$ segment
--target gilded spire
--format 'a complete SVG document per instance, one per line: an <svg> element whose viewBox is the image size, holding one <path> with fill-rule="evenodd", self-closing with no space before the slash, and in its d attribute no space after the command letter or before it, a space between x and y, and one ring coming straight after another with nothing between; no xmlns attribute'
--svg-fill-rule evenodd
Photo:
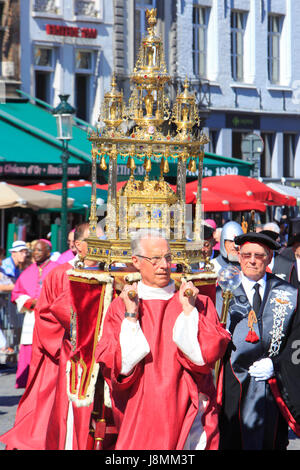
<svg viewBox="0 0 300 470"><path fill-rule="evenodd" d="M138 58L130 78L132 91L128 104L124 104L123 93L118 90L116 76L112 75L110 92L105 93L100 119L105 125L101 132L90 134L89 139L98 152L100 170L108 172L108 195L109 207L107 213L106 240L90 240L88 258L103 261L108 270L112 262L130 262L130 231L140 228L156 228L169 232L170 244L175 263L181 264L185 270L189 270L190 263L202 260L201 249L201 241L198 235L186 247L185 230L185 189L187 165L191 171L196 172L197 162L202 163L203 157L203 145L209 141L204 135L195 137L192 132L193 126L199 123L195 94L190 92L188 78L185 79L182 93L178 93L173 108L171 110L166 89L170 79L165 65L163 45L161 38L155 34L156 18L156 9L146 11L148 26L146 36L142 39ZM124 186L117 192L118 160L120 156L126 161L130 177ZM168 176L171 164L177 166L176 194L164 178ZM170 120L170 116L177 129L177 133L164 132L162 125ZM201 224L200 215L195 220L196 225ZM92 183L94 188L96 184L95 177ZM153 178L154 171L158 176ZM202 171L199 177L201 183ZM198 209L197 214L202 214Z"/></svg>

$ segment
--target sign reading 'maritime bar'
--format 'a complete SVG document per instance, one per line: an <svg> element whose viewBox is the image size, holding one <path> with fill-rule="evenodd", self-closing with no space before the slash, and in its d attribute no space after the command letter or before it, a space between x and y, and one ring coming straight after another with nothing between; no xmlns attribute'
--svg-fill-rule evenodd
<svg viewBox="0 0 300 470"><path fill-rule="evenodd" d="M51 35L63 36L68 37L79 37L87 39L93 39L97 37L97 30L96 28L92 28L82 27L82 28L63 25L50 24L46 24L46 34Z"/></svg>

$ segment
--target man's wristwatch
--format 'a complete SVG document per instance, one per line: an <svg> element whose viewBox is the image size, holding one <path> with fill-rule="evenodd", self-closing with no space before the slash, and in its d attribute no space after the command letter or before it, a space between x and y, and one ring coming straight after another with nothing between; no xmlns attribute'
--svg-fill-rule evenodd
<svg viewBox="0 0 300 470"><path fill-rule="evenodd" d="M133 313L125 312L125 318L137 318L138 314L139 313Z"/></svg>

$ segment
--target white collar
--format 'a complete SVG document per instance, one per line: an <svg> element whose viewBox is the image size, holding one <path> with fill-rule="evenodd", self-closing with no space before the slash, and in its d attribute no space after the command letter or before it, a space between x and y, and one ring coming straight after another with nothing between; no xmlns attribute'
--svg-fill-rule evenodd
<svg viewBox="0 0 300 470"><path fill-rule="evenodd" d="M138 294L139 298L146 300L168 300L173 297L173 296L175 292L175 283L176 282L172 281L166 286L161 288L156 288L151 286L145 285L142 281L138 281Z"/></svg>
<svg viewBox="0 0 300 470"><path fill-rule="evenodd" d="M243 285L249 287L247 288L252 289L257 282L261 287L263 287L264 289L266 282L266 272L262 279L257 280L259 281L255 281L247 277L242 273L242 281Z"/></svg>

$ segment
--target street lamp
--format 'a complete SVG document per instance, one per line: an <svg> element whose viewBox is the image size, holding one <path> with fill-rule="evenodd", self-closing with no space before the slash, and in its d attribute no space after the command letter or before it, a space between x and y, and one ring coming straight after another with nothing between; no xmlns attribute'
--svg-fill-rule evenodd
<svg viewBox="0 0 300 470"><path fill-rule="evenodd" d="M62 141L63 152L61 156L62 164L62 195L61 218L61 251L63 252L67 250L67 192L68 194L67 181L68 175L67 173L69 156L68 149L68 141L72 139L72 127L73 119L71 115L75 113L75 109L67 102L69 95L59 95L60 101L59 105L52 111L53 114L56 119L57 127L57 139Z"/></svg>

